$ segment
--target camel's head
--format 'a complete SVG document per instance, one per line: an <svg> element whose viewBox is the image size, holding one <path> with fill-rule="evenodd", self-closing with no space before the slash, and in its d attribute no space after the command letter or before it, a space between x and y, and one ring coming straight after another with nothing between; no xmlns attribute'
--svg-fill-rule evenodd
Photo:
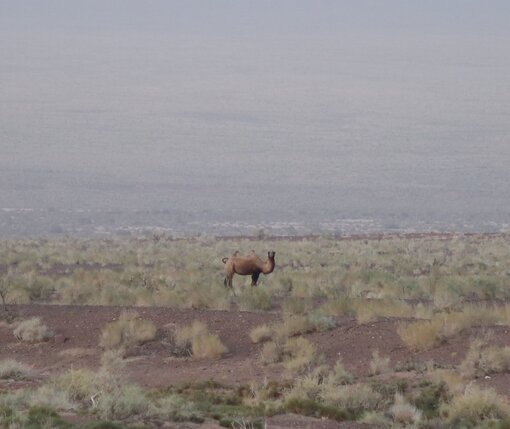
<svg viewBox="0 0 510 429"><path fill-rule="evenodd" d="M275 252L273 251L269 251L268 254L268 258L271 260L273 260L275 256Z"/></svg>

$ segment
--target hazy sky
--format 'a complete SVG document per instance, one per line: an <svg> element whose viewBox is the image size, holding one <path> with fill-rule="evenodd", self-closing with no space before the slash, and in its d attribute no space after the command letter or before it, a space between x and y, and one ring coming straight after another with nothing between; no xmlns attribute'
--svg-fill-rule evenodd
<svg viewBox="0 0 510 429"><path fill-rule="evenodd" d="M312 215L337 211L340 216L376 216L399 212L432 218L447 215L510 217L510 1L437 0L374 1L260 1L142 1L0 0L0 207L55 207L172 208L215 211L306 212Z"/></svg>

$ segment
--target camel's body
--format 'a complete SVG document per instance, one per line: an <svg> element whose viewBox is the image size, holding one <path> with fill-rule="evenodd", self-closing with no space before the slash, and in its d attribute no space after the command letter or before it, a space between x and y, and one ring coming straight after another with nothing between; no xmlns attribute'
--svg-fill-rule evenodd
<svg viewBox="0 0 510 429"><path fill-rule="evenodd" d="M264 262L256 255L254 251L250 254L246 256L240 256L237 250L233 255L228 258L223 258L223 262L225 263L225 278L224 285L228 287L232 288L232 281L234 274L243 275L251 275L252 279L251 286L256 286L260 273L267 274L273 272L275 265L275 252L272 251L268 252L268 259Z"/></svg>

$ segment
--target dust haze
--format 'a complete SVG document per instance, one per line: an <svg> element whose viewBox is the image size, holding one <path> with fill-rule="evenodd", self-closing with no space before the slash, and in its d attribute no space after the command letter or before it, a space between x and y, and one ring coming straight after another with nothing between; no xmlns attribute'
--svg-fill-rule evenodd
<svg viewBox="0 0 510 429"><path fill-rule="evenodd" d="M335 232L339 233L404 230L508 231L510 212L510 4L505 1L256 1L72 1L0 1L0 235L5 236L35 236L51 234L104 234L156 229L177 233L245 233L264 228L274 234Z"/></svg>

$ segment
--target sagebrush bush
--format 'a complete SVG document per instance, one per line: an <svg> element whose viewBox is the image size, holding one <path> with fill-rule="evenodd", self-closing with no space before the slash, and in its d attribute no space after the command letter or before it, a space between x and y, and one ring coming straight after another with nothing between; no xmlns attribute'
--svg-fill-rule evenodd
<svg viewBox="0 0 510 429"><path fill-rule="evenodd" d="M156 335L156 328L152 321L141 319L138 313L134 311L123 311L117 320L107 323L102 330L100 340L100 344L103 348L108 349L128 347L145 343L154 339Z"/></svg>
<svg viewBox="0 0 510 429"><path fill-rule="evenodd" d="M48 327L43 323L39 317L36 317L20 322L13 331L14 335L18 340L23 341L30 342L45 341L54 336L54 333L48 329Z"/></svg>

